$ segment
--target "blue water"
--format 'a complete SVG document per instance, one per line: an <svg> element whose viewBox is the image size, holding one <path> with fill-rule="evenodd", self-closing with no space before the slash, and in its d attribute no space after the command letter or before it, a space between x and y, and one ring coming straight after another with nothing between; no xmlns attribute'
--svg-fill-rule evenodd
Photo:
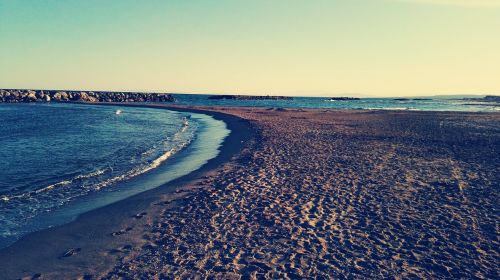
<svg viewBox="0 0 500 280"><path fill-rule="evenodd" d="M197 169L210 159L216 156L220 145L229 132L224 123L202 114L189 114L157 109L107 106L89 106L85 105L53 103L49 104L0 104L0 248L10 244L24 234L70 221L82 213L163 184Z"/></svg>
<svg viewBox="0 0 500 280"><path fill-rule="evenodd" d="M471 101L441 97L430 97L431 100L415 100L399 101L392 98L362 98L361 100L341 101L330 101L325 97L296 97L291 100L212 100L208 99L208 95L180 94L175 94L178 104L187 105L235 106L275 107L288 108L313 108L336 109L343 109L398 110L447 111L461 111L478 112L482 111L489 112L496 112L500 111L500 104L498 103Z"/></svg>

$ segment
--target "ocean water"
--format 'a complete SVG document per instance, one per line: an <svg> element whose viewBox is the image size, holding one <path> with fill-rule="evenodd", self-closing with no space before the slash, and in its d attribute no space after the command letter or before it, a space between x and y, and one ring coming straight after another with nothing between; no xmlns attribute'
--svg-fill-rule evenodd
<svg viewBox="0 0 500 280"><path fill-rule="evenodd" d="M178 104L189 105L233 106L277 107L284 108L313 108L336 109L358 109L381 110L398 110L443 111L496 112L500 111L500 103L483 102L463 100L459 98L434 97L426 98L426 100L420 100L413 98L406 100L395 100L395 98L363 98L359 100L341 101L329 101L329 98L323 97L296 97L291 100L210 100L207 95L179 94L174 94Z"/></svg>
<svg viewBox="0 0 500 280"><path fill-rule="evenodd" d="M82 213L158 186L193 171L217 155L219 147L229 132L224 123L206 115L182 113L159 109L53 103L49 104L0 104L0 248L8 245L26 233L68 222Z"/></svg>

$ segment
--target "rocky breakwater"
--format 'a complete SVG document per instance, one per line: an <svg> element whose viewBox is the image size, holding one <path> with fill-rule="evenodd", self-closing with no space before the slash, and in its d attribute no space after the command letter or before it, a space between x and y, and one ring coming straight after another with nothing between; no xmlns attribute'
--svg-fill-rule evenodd
<svg viewBox="0 0 500 280"><path fill-rule="evenodd" d="M176 100L172 95L164 93L153 93L131 92L114 92L92 91L70 91L48 90L33 90L11 89L0 89L0 103L18 103L41 102L49 102L53 101L58 102L127 102L173 102Z"/></svg>

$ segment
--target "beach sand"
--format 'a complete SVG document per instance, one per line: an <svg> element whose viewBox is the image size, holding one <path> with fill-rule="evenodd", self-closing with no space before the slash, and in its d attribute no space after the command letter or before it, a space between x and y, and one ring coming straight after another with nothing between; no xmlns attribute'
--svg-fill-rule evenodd
<svg viewBox="0 0 500 280"><path fill-rule="evenodd" d="M167 194L160 188L89 213L71 224L30 235L6 250L0 251L0 275L7 279L24 276L35 276L48 279L60 278L153 279L212 277L221 279L282 278L450 278L499 278L499 248L500 114L440 112L310 110L239 108L199 108L237 116L248 121L232 127L236 133L246 127L245 137L229 142L235 157L227 156L189 178L174 183L178 188L177 192ZM243 150L236 144L243 141Z"/></svg>

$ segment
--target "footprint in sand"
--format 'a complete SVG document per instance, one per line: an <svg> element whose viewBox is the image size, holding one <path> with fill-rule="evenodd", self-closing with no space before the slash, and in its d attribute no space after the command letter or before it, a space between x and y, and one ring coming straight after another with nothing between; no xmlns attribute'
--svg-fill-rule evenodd
<svg viewBox="0 0 500 280"><path fill-rule="evenodd" d="M130 227L127 227L129 228L121 229L120 231L112 232L111 235L113 236L117 236L122 235L132 230L134 228Z"/></svg>

